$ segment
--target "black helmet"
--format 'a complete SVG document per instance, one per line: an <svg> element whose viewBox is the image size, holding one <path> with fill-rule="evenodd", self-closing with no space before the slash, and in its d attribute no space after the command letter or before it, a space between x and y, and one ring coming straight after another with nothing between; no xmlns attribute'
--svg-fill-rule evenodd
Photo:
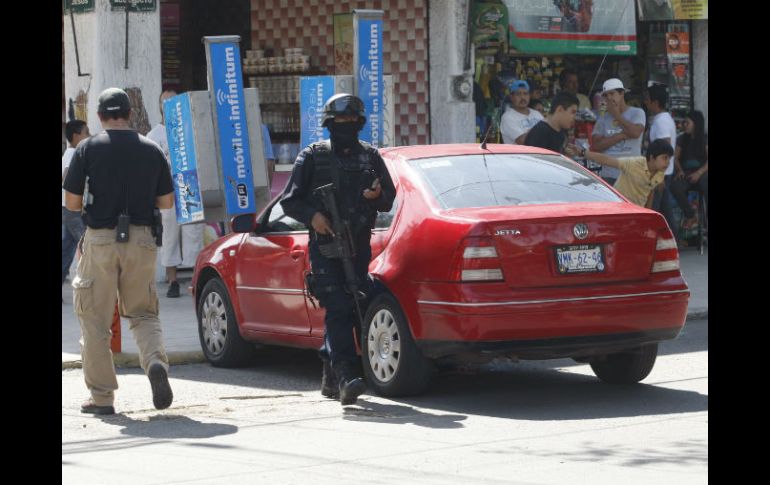
<svg viewBox="0 0 770 485"><path fill-rule="evenodd" d="M337 115L358 115L362 124L366 121L364 114L365 110L363 102L359 97L345 93L340 93L328 99L323 108L323 113L322 126L326 127L329 120L334 120Z"/></svg>

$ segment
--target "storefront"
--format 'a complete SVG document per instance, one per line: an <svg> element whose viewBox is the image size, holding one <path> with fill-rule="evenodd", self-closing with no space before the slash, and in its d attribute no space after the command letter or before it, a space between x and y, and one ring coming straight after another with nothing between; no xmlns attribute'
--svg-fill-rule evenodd
<svg viewBox="0 0 770 485"><path fill-rule="evenodd" d="M694 106L692 64L691 20L673 20L688 15L707 19L707 9L682 11L681 3L699 4L704 2L675 0L669 20L662 20L642 8L648 3L670 5L671 0L625 0L565 1L486 0L472 2L469 26L471 38L475 46L476 70L474 99L476 106L477 137L500 142L498 121L502 113L507 84L513 79L526 79L531 87L532 98L541 99L547 112L550 99L561 90L559 75L566 68L578 73L579 92L586 95L592 104L590 110L595 117L603 112L599 93L604 80L614 77L621 79L628 91L626 98L629 105L643 107L643 93L649 82L667 84L670 95L670 108L677 122ZM591 119L590 113L580 112L578 119Z"/></svg>
<svg viewBox="0 0 770 485"><path fill-rule="evenodd" d="M244 85L259 88L262 120L269 130L276 162L277 185L282 185L284 176L279 173L289 171L300 148L300 78L307 76L329 76L352 75L350 13L355 9L384 10L382 37L383 73L391 83L393 112L382 122L394 133L386 145L426 144L430 142L428 63L427 0L417 0L408 4L397 0L355 1L311 0L276 0L212 2L201 0L161 0L161 30L163 81L164 87L185 91L206 89L205 59L200 39L204 35L236 34L241 36L241 52L243 63Z"/></svg>

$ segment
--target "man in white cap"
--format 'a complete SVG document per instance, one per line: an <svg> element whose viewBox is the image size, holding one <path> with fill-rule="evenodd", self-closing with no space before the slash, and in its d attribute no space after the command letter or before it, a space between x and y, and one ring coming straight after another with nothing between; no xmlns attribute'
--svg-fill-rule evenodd
<svg viewBox="0 0 770 485"><path fill-rule="evenodd" d="M602 94L607 106L607 113L599 118L594 128L592 136L592 151L606 154L614 158L627 157L641 157L641 145L646 122L646 116L643 109L628 106L625 101L625 89L621 79L613 78L604 82ZM620 174L619 169L608 166L603 166L601 173L602 178L610 184L614 184Z"/></svg>

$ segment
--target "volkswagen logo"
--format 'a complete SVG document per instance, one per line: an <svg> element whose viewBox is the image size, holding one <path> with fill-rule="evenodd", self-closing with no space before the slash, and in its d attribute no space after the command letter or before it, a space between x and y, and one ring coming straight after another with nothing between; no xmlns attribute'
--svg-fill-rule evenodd
<svg viewBox="0 0 770 485"><path fill-rule="evenodd" d="M580 223L581 224L576 224L573 229L573 233L577 239L578 239L582 240L587 238L588 236L588 227L586 224Z"/></svg>

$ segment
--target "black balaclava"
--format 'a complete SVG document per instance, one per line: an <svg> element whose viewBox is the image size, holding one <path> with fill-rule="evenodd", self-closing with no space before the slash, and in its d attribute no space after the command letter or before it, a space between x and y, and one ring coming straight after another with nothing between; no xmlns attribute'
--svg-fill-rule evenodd
<svg viewBox="0 0 770 485"><path fill-rule="evenodd" d="M328 126L332 143L336 149L348 149L353 147L359 143L358 134L362 127L361 121L340 123L332 121Z"/></svg>

